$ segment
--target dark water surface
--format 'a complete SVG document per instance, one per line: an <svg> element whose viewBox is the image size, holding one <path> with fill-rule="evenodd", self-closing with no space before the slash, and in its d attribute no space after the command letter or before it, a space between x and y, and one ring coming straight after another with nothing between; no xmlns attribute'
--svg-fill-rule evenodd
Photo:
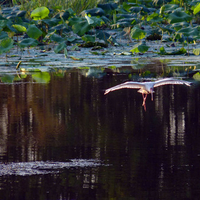
<svg viewBox="0 0 200 200"><path fill-rule="evenodd" d="M1 163L0 170L0 199L25 199L29 200L48 199L52 200L79 199L93 200L98 199L129 199L136 200L151 199L155 200L182 199L200 199L200 93L200 86L196 85L191 87L182 86L165 86L155 89L153 103L148 95L146 104L147 110L146 113L142 106L142 95L135 90L123 90L114 92L104 96L102 90L127 80L127 76L106 76L100 79L88 78L77 72L70 72L61 77L51 74L51 81L47 84L32 83L0 84L0 159ZM12 173L2 173L5 168L9 171L13 163L21 165L20 169L26 170L27 163L38 162L72 163L71 159L86 161L92 161L92 165L76 165L45 173L33 174L20 174L12 168ZM96 165L96 161L101 163Z"/></svg>

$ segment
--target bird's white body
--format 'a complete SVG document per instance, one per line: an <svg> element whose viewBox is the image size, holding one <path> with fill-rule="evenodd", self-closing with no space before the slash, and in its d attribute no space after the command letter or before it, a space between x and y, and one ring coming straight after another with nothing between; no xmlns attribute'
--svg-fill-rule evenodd
<svg viewBox="0 0 200 200"><path fill-rule="evenodd" d="M153 88L165 85L167 85L172 84L170 85L179 84L184 84L188 86L192 85L191 84L191 82L180 80L172 78L166 78L153 82L135 82L129 81L115 86L110 88L106 89L104 94L108 94L110 92L121 89L125 88L134 89L140 89L137 91L144 94L148 94L152 92L153 92Z"/></svg>
<svg viewBox="0 0 200 200"><path fill-rule="evenodd" d="M153 82L137 82L129 81L115 86L110 88L106 89L104 94L106 95L107 94L110 92L121 89L125 88L134 89L139 89L138 92L143 94L143 107L145 104L145 102L148 94L151 93L151 98L153 101L153 96L154 88L157 87L165 85L174 85L174 84L191 86L191 82L180 80L172 78L166 78Z"/></svg>

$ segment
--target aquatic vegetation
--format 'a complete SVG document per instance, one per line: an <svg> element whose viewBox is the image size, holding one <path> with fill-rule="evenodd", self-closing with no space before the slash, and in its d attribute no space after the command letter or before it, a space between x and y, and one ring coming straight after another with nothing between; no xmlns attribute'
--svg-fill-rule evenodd
<svg viewBox="0 0 200 200"><path fill-rule="evenodd" d="M116 38L114 34L109 31L114 28L116 33L123 35L123 30L125 30L126 34L133 43L128 51L119 53L113 52L116 55L130 55L135 56L145 54L163 55L186 55L188 54L199 55L198 41L200 36L199 32L200 28L196 21L199 16L200 10L200 6L198 2L191 1L185 1L181 3L174 1L170 3L161 4L150 1L134 1L125 2L121 5L113 2L96 5L95 8L83 10L78 16L73 9L69 8L63 10L57 9L49 9L47 4L42 5L32 10L30 13L24 10L20 10L20 6L15 6L11 8L3 8L0 12L0 54L7 53L13 48L18 46L22 49L31 47L38 48L44 45L53 45L52 49L55 53L64 54L65 58L81 61L84 58L74 55L70 55L69 52L78 50L81 48L91 48L89 53L94 55L105 55L110 52L102 48L112 47L122 47L126 45ZM161 45L157 48L152 49L152 44L148 41L161 40ZM174 44L172 51L167 48Z"/></svg>
<svg viewBox="0 0 200 200"><path fill-rule="evenodd" d="M129 50L133 53L141 53L139 52L144 53L149 49L149 46L148 46L144 43L139 44L139 43L135 45L134 46L132 50Z"/></svg>

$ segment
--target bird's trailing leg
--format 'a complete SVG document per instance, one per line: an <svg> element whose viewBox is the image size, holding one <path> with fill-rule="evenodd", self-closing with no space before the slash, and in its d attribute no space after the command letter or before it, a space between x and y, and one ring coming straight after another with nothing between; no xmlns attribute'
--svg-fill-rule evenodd
<svg viewBox="0 0 200 200"><path fill-rule="evenodd" d="M144 110L146 111L146 105L145 101L146 103L147 94L143 94L142 92L143 99L143 103L142 106L144 106Z"/></svg>
<svg viewBox="0 0 200 200"><path fill-rule="evenodd" d="M143 103L142 106L145 106L146 98L147 98L147 94L143 94L142 92L143 99Z"/></svg>

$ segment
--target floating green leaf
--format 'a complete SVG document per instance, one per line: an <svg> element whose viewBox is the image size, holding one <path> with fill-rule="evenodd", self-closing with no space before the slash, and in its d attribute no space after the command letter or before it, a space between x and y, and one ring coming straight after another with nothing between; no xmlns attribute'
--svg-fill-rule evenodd
<svg viewBox="0 0 200 200"><path fill-rule="evenodd" d="M0 40L5 39L3 38L8 38L8 34L6 32L2 31L0 33Z"/></svg>
<svg viewBox="0 0 200 200"><path fill-rule="evenodd" d="M84 18L72 17L74 18L70 18L69 21L68 25L71 26L72 26L72 31L73 29L74 33L79 34L77 35L82 36L88 31L92 28L92 26L88 24L87 20Z"/></svg>
<svg viewBox="0 0 200 200"><path fill-rule="evenodd" d="M142 9L142 7L131 7L129 10L133 13L139 13Z"/></svg>
<svg viewBox="0 0 200 200"><path fill-rule="evenodd" d="M45 18L48 17L49 13L49 9L46 7L40 7L36 8L35 10L33 10L31 14L31 18L33 18L35 20L40 20Z"/></svg>
<svg viewBox="0 0 200 200"><path fill-rule="evenodd" d="M15 25L12 25L17 31L22 32L26 32L27 31L26 27L23 26L18 24L13 24Z"/></svg>
<svg viewBox="0 0 200 200"><path fill-rule="evenodd" d="M147 21L156 22L161 22L163 19L159 17L159 14L158 13L154 13L152 14L147 17Z"/></svg>
<svg viewBox="0 0 200 200"><path fill-rule="evenodd" d="M105 22L101 19L103 18L99 18L97 17L94 16L90 17L91 21L92 19L94 23L91 25L94 27L99 26L105 24Z"/></svg>
<svg viewBox="0 0 200 200"><path fill-rule="evenodd" d="M180 55L188 53L187 52L187 50L186 49L182 47L181 49L171 52L169 55Z"/></svg>
<svg viewBox="0 0 200 200"><path fill-rule="evenodd" d="M180 9L176 9L175 11L170 14L169 13L168 19L171 24L179 22L189 21L193 18L192 17Z"/></svg>
<svg viewBox="0 0 200 200"><path fill-rule="evenodd" d="M5 19L1 19L0 22L0 29L2 29L6 27L9 20Z"/></svg>
<svg viewBox="0 0 200 200"><path fill-rule="evenodd" d="M157 25L161 30L163 32L167 32L169 35L175 32L175 30L171 28L170 29L171 25L170 26L158 25Z"/></svg>
<svg viewBox="0 0 200 200"><path fill-rule="evenodd" d="M28 30L27 28L27 32L28 36L34 39L38 39L42 34L42 31L39 29L34 25L29 25Z"/></svg>
<svg viewBox="0 0 200 200"><path fill-rule="evenodd" d="M200 3L197 3L197 4L194 9L193 14L195 15L200 12Z"/></svg>
<svg viewBox="0 0 200 200"><path fill-rule="evenodd" d="M60 21L61 20L56 18L52 18L50 19L44 19L43 22L47 24L51 27L56 26Z"/></svg>
<svg viewBox="0 0 200 200"><path fill-rule="evenodd" d="M32 77L36 82L41 83L49 83L51 78L49 73L47 72L38 72L33 74L32 73Z"/></svg>
<svg viewBox="0 0 200 200"><path fill-rule="evenodd" d="M132 50L129 50L133 53L141 53L139 52L144 53L147 51L148 51L149 48L150 47L144 44L138 44L134 45L134 46Z"/></svg>
<svg viewBox="0 0 200 200"><path fill-rule="evenodd" d="M146 36L146 32L143 30L139 28L135 27L136 28L131 29L131 37L134 39L142 39Z"/></svg>
<svg viewBox="0 0 200 200"><path fill-rule="evenodd" d="M5 38L1 40L0 45L0 54L9 52L10 50L13 46L13 40L12 39L8 37L9 38Z"/></svg>
<svg viewBox="0 0 200 200"><path fill-rule="evenodd" d="M138 6L138 4L137 3L127 2L123 2L123 9L126 9L124 10L129 11L130 8L133 7Z"/></svg>
<svg viewBox="0 0 200 200"><path fill-rule="evenodd" d="M85 35L81 37L83 41L88 42L95 42L95 36L89 35Z"/></svg>
<svg viewBox="0 0 200 200"><path fill-rule="evenodd" d="M91 26L86 22L88 21L81 21L78 25L78 23L73 25L72 28L74 32L80 36L84 35L85 33L91 29Z"/></svg>
<svg viewBox="0 0 200 200"><path fill-rule="evenodd" d="M178 31L182 28L188 27L189 25L189 23L185 22L177 22L179 23L175 23L172 25L172 29L173 28L177 31Z"/></svg>
<svg viewBox="0 0 200 200"><path fill-rule="evenodd" d="M85 10L81 12L81 16L85 16L86 13L86 15L90 14L92 16L101 16L105 15L105 13L103 9L101 8L97 8L99 7L96 8Z"/></svg>
<svg viewBox="0 0 200 200"><path fill-rule="evenodd" d="M24 39L19 42L20 49L21 48L30 47L37 46L38 43L37 40L36 40L32 38L26 38L28 39Z"/></svg>
<svg viewBox="0 0 200 200"><path fill-rule="evenodd" d="M57 42L59 43L64 42L64 38L63 38L59 35L54 33L54 34L51 35L50 38L52 41Z"/></svg>
<svg viewBox="0 0 200 200"><path fill-rule="evenodd" d="M54 52L57 53L61 52L66 46L65 42L63 42L59 44L55 47Z"/></svg>
<svg viewBox="0 0 200 200"><path fill-rule="evenodd" d="M187 53L186 49L184 48L179 49L172 52L166 52L165 48L163 47L161 47L160 50L161 51L157 54L166 55L181 55Z"/></svg>
<svg viewBox="0 0 200 200"><path fill-rule="evenodd" d="M160 49L160 53L158 54L164 55L168 54L167 53L164 47L161 47Z"/></svg>
<svg viewBox="0 0 200 200"><path fill-rule="evenodd" d="M110 2L108 3L102 4L98 4L98 7L103 9L107 14L110 13L111 13L111 11L116 9L118 7L117 3Z"/></svg>
<svg viewBox="0 0 200 200"><path fill-rule="evenodd" d="M198 36L199 33L198 33L197 29L190 27L186 27L188 28L183 28L178 31L177 33L180 33L186 36L186 37L193 36Z"/></svg>
<svg viewBox="0 0 200 200"><path fill-rule="evenodd" d="M163 14L164 12L167 13L174 11L178 6L177 4L167 4L163 5L160 9L160 14Z"/></svg>
<svg viewBox="0 0 200 200"><path fill-rule="evenodd" d="M78 38L74 36L70 36L72 37L67 37L67 41L70 42L72 42L76 40Z"/></svg>

